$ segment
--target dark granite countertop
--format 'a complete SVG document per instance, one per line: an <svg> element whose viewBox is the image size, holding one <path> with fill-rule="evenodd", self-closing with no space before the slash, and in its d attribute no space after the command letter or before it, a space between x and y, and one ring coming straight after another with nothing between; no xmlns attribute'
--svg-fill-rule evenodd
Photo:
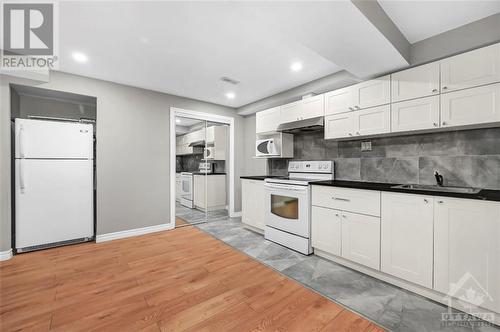
<svg viewBox="0 0 500 332"><path fill-rule="evenodd" d="M224 172L217 172L209 173L197 172L193 172L193 175L226 175L226 173Z"/></svg>
<svg viewBox="0 0 500 332"><path fill-rule="evenodd" d="M280 176L263 175L258 175L256 176L240 176L241 179L259 180L263 180L267 178L275 178Z"/></svg>
<svg viewBox="0 0 500 332"><path fill-rule="evenodd" d="M326 181L320 181L312 183L312 185L328 186L337 187L357 189L373 190L382 191L424 195L433 196L451 197L473 199L479 200L500 201L500 190L496 190L482 189L478 194L457 193L447 192L412 189L391 188L399 184L382 183L349 181L330 180Z"/></svg>

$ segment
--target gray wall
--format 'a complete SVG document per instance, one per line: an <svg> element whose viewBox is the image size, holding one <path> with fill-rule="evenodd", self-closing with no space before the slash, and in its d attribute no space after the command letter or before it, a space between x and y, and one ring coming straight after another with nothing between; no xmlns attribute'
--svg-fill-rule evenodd
<svg viewBox="0 0 500 332"><path fill-rule="evenodd" d="M170 208L169 201L169 110L171 106L181 108L235 117L235 148L236 152L235 169L235 192L236 212L241 209L241 192L239 179L243 156L243 119L230 108L99 80L58 72L51 72L50 83L39 83L38 87L97 97L97 186L98 190L97 205L97 233L102 234L166 223L169 219ZM0 251L8 250L11 246L10 143L10 102L9 83L36 85L36 82L1 75L0 152Z"/></svg>
<svg viewBox="0 0 500 332"><path fill-rule="evenodd" d="M500 128L470 130L394 137L378 138L354 141L332 141L323 139L323 132L307 133L294 136L294 160L333 160L335 164L335 178L340 180L395 183L410 183L435 184L433 173L435 169L444 175L445 184L455 186L469 186L493 189L500 189ZM287 160L269 160L270 174L282 175L286 173ZM361 151L361 141L372 141L372 151Z"/></svg>

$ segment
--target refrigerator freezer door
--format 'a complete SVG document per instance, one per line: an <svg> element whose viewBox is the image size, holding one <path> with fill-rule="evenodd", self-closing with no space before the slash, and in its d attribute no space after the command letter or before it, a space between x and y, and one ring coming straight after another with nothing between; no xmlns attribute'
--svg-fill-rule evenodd
<svg viewBox="0 0 500 332"><path fill-rule="evenodd" d="M25 119L15 119L15 158L41 158L48 159L52 158L67 159L93 159L93 125L87 124Z"/></svg>
<svg viewBox="0 0 500 332"><path fill-rule="evenodd" d="M16 170L15 185L15 244L17 249L44 244L93 236L93 183L92 179L93 165L93 160L37 160L15 159Z"/></svg>

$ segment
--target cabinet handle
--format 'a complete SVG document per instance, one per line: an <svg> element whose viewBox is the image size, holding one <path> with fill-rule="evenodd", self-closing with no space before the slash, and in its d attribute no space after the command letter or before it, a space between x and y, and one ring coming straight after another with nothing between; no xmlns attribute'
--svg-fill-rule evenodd
<svg viewBox="0 0 500 332"><path fill-rule="evenodd" d="M340 215L337 213L334 215L337 217Z"/></svg>
<svg viewBox="0 0 500 332"><path fill-rule="evenodd" d="M435 127L439 126L438 125L438 123L434 122L433 125Z"/></svg>
<svg viewBox="0 0 500 332"><path fill-rule="evenodd" d="M442 123L443 126L447 124L444 120Z"/></svg>
<svg viewBox="0 0 500 332"><path fill-rule="evenodd" d="M351 133L349 133L349 136L353 136L353 134Z"/></svg>
<svg viewBox="0 0 500 332"><path fill-rule="evenodd" d="M425 198L424 201L427 205L428 201L427 198L426 200Z"/></svg>
<svg viewBox="0 0 500 332"><path fill-rule="evenodd" d="M442 204L445 202L441 200L440 200L438 201L437 202L437 203Z"/></svg>
<svg viewBox="0 0 500 332"><path fill-rule="evenodd" d="M360 107L356 105L355 108L359 110L360 108Z"/></svg>
<svg viewBox="0 0 500 332"><path fill-rule="evenodd" d="M347 218L347 216L346 215L342 215L343 218Z"/></svg>
<svg viewBox="0 0 500 332"><path fill-rule="evenodd" d="M435 93L439 91L437 89L433 89L432 92Z"/></svg>
<svg viewBox="0 0 500 332"><path fill-rule="evenodd" d="M354 108L353 107L349 107L350 110L353 111L354 111Z"/></svg>
<svg viewBox="0 0 500 332"><path fill-rule="evenodd" d="M442 89L442 90L446 90L449 88L447 86L443 86Z"/></svg>
<svg viewBox="0 0 500 332"><path fill-rule="evenodd" d="M360 135L360 133L358 132L355 133L358 135Z"/></svg>
<svg viewBox="0 0 500 332"><path fill-rule="evenodd" d="M341 198L335 197L332 198L335 200L341 201L350 202L350 199Z"/></svg>

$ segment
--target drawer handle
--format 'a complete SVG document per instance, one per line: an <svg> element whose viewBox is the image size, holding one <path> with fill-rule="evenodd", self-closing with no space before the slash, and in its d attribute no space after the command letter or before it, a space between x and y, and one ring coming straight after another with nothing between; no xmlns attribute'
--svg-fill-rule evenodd
<svg viewBox="0 0 500 332"><path fill-rule="evenodd" d="M443 126L448 124L444 121L442 123Z"/></svg>
<svg viewBox="0 0 500 332"><path fill-rule="evenodd" d="M433 125L435 127L439 126L438 125L438 123L434 122Z"/></svg>
<svg viewBox="0 0 500 332"><path fill-rule="evenodd" d="M443 86L442 89L442 90L446 90L449 88L447 86Z"/></svg>
<svg viewBox="0 0 500 332"><path fill-rule="evenodd" d="M332 199L340 201L343 201L350 202L350 199L340 198L336 197L332 197Z"/></svg>
<svg viewBox="0 0 500 332"><path fill-rule="evenodd" d="M436 202L440 203L438 204L443 204L445 202L441 200L440 200Z"/></svg>
<svg viewBox="0 0 500 332"><path fill-rule="evenodd" d="M435 93L439 91L437 89L433 89L432 92Z"/></svg>
<svg viewBox="0 0 500 332"><path fill-rule="evenodd" d="M428 200L426 199L423 200L425 201L423 202L428 203Z"/></svg>

